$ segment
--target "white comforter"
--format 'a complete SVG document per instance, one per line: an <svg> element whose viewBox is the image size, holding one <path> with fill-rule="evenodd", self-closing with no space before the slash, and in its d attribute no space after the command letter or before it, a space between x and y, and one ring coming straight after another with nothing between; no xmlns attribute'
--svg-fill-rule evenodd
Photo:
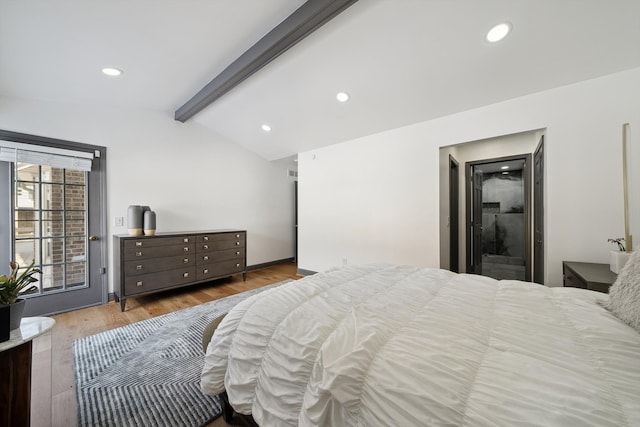
<svg viewBox="0 0 640 427"><path fill-rule="evenodd" d="M262 426L292 425L423 426L431 425L504 426L640 426L640 335L596 303L608 295L572 288L554 288L514 281L497 281L489 278L407 266L375 265L360 267L347 267L299 280L259 294L241 302L226 317L209 343L202 378L202 392L214 395L226 390L234 410L251 415Z"/></svg>

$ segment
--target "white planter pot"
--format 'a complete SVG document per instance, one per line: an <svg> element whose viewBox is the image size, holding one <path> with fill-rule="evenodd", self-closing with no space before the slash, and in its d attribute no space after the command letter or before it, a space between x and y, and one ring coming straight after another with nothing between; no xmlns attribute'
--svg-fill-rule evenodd
<svg viewBox="0 0 640 427"><path fill-rule="evenodd" d="M17 299L15 303L9 305L10 309L10 330L13 330L19 328L23 317L23 313L25 306L26 300L21 298Z"/></svg>
<svg viewBox="0 0 640 427"><path fill-rule="evenodd" d="M618 275L622 269L631 256L631 252L610 251L610 270Z"/></svg>

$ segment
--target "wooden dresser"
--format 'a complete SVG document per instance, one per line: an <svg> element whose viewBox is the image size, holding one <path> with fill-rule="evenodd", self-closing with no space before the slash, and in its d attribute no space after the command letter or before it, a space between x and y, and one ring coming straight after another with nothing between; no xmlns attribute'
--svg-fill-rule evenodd
<svg viewBox="0 0 640 427"><path fill-rule="evenodd" d="M154 236L133 237L128 235L114 235L113 247L114 255L114 295L116 302L120 302L121 310L125 309L126 298L148 294L230 276L241 273L246 281L246 230L211 230L210 231L159 233Z"/></svg>
<svg viewBox="0 0 640 427"><path fill-rule="evenodd" d="M617 277L616 273L611 272L609 264L587 263L581 262L563 261L563 286L568 287L577 287L601 292L608 293L609 288L615 281Z"/></svg>

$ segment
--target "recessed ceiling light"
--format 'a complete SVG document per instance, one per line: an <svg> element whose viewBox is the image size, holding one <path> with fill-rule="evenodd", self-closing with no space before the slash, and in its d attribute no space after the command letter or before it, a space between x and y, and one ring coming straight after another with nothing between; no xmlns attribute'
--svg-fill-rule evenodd
<svg viewBox="0 0 640 427"><path fill-rule="evenodd" d="M495 26L489 30L486 36L487 41L494 43L499 41L505 38L509 33L512 27L511 23L505 22L499 24Z"/></svg>
<svg viewBox="0 0 640 427"><path fill-rule="evenodd" d="M502 166L501 169L504 170L509 169L509 166Z"/></svg>
<svg viewBox="0 0 640 427"><path fill-rule="evenodd" d="M339 102L343 102L343 103L348 101L350 97L346 92L339 92L338 94L337 92L336 98Z"/></svg>
<svg viewBox="0 0 640 427"><path fill-rule="evenodd" d="M102 69L102 73L103 73L106 75L116 77L114 76L119 76L123 74L123 72L121 69L110 67L106 67Z"/></svg>
<svg viewBox="0 0 640 427"><path fill-rule="evenodd" d="M263 124L261 127L263 131L268 132L270 132L272 130L271 126L270 126L267 124Z"/></svg>

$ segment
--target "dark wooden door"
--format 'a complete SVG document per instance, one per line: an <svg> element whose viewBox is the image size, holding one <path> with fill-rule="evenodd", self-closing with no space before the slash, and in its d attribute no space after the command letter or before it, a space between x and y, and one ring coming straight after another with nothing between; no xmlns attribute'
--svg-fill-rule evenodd
<svg viewBox="0 0 640 427"><path fill-rule="evenodd" d="M473 263L472 268L472 272L476 274L482 274L482 233L483 229L482 220L482 204L483 196L482 192L483 178L483 172L473 167L473 179L472 186L473 190L472 201L473 218L472 229L473 227L472 257Z"/></svg>
<svg viewBox="0 0 640 427"><path fill-rule="evenodd" d="M459 166L458 168L459 163L450 154L449 159L449 204L450 210L449 215L450 219L449 223L450 227L449 239L450 243L450 258L449 269L453 272L459 272Z"/></svg>
<svg viewBox="0 0 640 427"><path fill-rule="evenodd" d="M543 199L544 183L544 136L542 136L534 154L534 221L534 275L533 282L544 284L544 203Z"/></svg>

